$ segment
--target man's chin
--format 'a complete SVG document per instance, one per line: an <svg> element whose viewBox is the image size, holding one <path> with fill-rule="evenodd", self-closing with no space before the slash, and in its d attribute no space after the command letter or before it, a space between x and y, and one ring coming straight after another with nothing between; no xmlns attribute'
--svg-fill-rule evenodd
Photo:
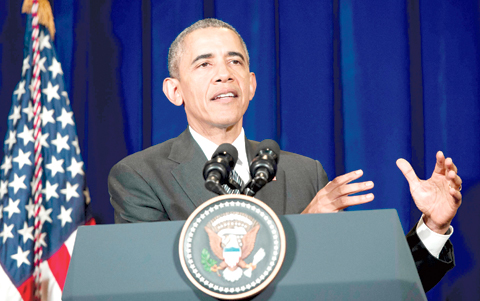
<svg viewBox="0 0 480 301"><path fill-rule="evenodd" d="M228 131L232 130L236 128L241 128L242 124L241 120L222 119L220 120L217 119L211 123L211 127L212 126L216 128L226 130Z"/></svg>
<svg viewBox="0 0 480 301"><path fill-rule="evenodd" d="M226 113L231 113L231 111L229 112L216 112L216 115L213 115L214 118L211 119L211 124L219 128L229 128L234 127L239 124L241 125L243 116L242 115L238 115L228 114Z"/></svg>
<svg viewBox="0 0 480 301"><path fill-rule="evenodd" d="M220 122L213 125L215 126L215 127L220 129L231 130L237 127L239 125L238 121L237 123L235 123ZM240 125L241 127L241 124Z"/></svg>

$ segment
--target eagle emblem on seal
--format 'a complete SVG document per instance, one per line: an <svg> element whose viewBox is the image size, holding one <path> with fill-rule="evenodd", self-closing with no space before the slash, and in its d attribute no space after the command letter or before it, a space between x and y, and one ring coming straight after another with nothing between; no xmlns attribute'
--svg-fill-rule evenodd
<svg viewBox="0 0 480 301"><path fill-rule="evenodd" d="M220 264L215 264L209 269L221 276L219 271L223 271L223 276L227 281L234 282L241 278L243 275L250 277L258 262L262 260L266 252L262 249L258 250L253 259L253 261L247 264L245 260L254 250L257 234L260 228L260 224L250 216L244 213L238 212L228 212L215 217L206 225L205 230L208 235L210 247L215 256L221 260Z"/></svg>

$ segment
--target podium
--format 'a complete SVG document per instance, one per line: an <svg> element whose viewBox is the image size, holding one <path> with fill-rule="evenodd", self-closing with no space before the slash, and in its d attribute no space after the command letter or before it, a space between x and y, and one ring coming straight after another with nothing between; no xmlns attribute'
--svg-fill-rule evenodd
<svg viewBox="0 0 480 301"><path fill-rule="evenodd" d="M285 230L287 242L286 256L282 268L273 282L253 299L258 300L426 300L425 295L396 211L392 209L384 210L356 211L329 214L289 215L279 217ZM186 277L179 262L178 247L179 237L184 221L89 226L79 227L63 293L63 300L216 300L197 289Z"/></svg>

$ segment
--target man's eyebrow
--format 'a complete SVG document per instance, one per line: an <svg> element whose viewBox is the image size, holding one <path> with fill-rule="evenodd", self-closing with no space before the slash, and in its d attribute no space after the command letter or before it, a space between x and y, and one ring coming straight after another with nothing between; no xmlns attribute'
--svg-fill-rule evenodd
<svg viewBox="0 0 480 301"><path fill-rule="evenodd" d="M228 56L239 56L244 62L245 60L245 59L243 55L241 53L233 51L229 51L231 52L228 52Z"/></svg>
<svg viewBox="0 0 480 301"><path fill-rule="evenodd" d="M192 65L196 63L198 60L205 59L213 57L213 55L212 53L208 53L206 54L202 54L198 56L192 61ZM235 51L232 51L228 52L228 54L229 57L233 56L237 56L240 57L244 62L245 60L244 56L240 53Z"/></svg>
<svg viewBox="0 0 480 301"><path fill-rule="evenodd" d="M210 58L214 55L210 53L206 53L208 54L202 54L198 56L193 60L192 65L199 60L203 59Z"/></svg>

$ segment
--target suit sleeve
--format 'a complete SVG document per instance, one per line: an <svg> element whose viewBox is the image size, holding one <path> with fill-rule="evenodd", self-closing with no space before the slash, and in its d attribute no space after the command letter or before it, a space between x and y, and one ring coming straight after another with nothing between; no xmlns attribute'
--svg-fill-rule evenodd
<svg viewBox="0 0 480 301"><path fill-rule="evenodd" d="M318 182L317 192L323 188L329 182L328 177L323 167L319 161L315 161L316 165L317 175L317 184Z"/></svg>
<svg viewBox="0 0 480 301"><path fill-rule="evenodd" d="M108 178L108 187L110 195L110 201L115 211L114 215L115 223L124 223L146 221L144 222L168 220L168 216L160 200L151 187L143 177L131 167L119 161L112 169Z"/></svg>
<svg viewBox="0 0 480 301"><path fill-rule="evenodd" d="M406 236L409 245L424 289L426 292L435 286L449 270L451 270L455 265L453 247L450 241L447 241L440 254L438 260L435 256L431 255L416 233L416 224Z"/></svg>

